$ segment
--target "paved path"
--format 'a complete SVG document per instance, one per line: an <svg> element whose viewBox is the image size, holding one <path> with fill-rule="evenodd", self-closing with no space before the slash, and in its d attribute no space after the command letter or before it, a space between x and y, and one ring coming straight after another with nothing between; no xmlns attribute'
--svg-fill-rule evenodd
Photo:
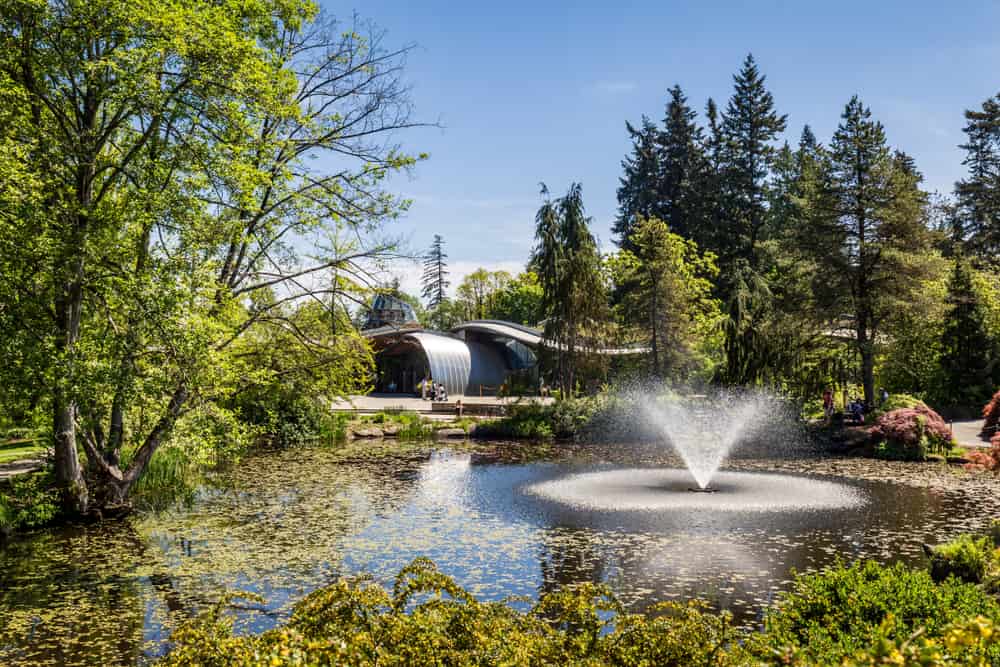
<svg viewBox="0 0 1000 667"><path fill-rule="evenodd" d="M959 445L966 447L990 447L989 438L984 438L979 435L983 424L984 420L980 419L978 420L957 420L952 423L952 429L954 438Z"/></svg>
<svg viewBox="0 0 1000 667"><path fill-rule="evenodd" d="M10 477L38 470L42 467L42 460L26 459L17 461L9 462L4 464L0 464L0 481L4 480Z"/></svg>
<svg viewBox="0 0 1000 667"><path fill-rule="evenodd" d="M433 405L431 401L403 394L374 394L362 396L351 396L346 399L335 400L332 406L334 410L351 410L359 412L377 412L387 410L401 410L430 413ZM499 397L449 396L450 404L460 398L465 406L477 404L486 405L506 405L520 401L528 401L548 403L552 402L554 398L533 396L525 397Z"/></svg>

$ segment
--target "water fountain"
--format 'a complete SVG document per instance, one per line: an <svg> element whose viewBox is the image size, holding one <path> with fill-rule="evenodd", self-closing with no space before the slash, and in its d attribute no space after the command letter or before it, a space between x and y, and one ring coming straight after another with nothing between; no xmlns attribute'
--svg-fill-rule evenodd
<svg viewBox="0 0 1000 667"><path fill-rule="evenodd" d="M766 396L722 394L714 396L655 398L644 394L632 397L649 429L670 445L685 465L685 469L643 468L617 469L582 472L532 485L524 490L529 494L580 508L601 511L625 511L683 509L698 509L722 511L775 511L848 508L862 504L863 499L853 488L839 483L798 476L771 473L720 471L727 457L742 440L753 435L763 424L773 428L783 422L776 401Z"/></svg>

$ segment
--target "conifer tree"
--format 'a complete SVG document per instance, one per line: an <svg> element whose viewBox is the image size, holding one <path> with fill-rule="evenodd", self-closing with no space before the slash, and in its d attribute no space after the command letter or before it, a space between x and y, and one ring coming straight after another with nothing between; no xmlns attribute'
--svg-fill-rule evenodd
<svg viewBox="0 0 1000 667"><path fill-rule="evenodd" d="M948 287L947 299L949 306L941 341L942 352L940 362L943 384L942 393L963 406L978 406L988 401L994 390L994 380L1000 365L1000 352L996 338L989 333L985 310L972 281L972 268L964 258L958 257L955 261Z"/></svg>
<svg viewBox="0 0 1000 667"><path fill-rule="evenodd" d="M1000 94L985 101L980 110L969 110L965 111L967 142L961 146L966 152L964 163L969 169L969 176L956 184L961 224L958 236L977 257L989 263L1000 263Z"/></svg>
<svg viewBox="0 0 1000 667"><path fill-rule="evenodd" d="M596 240L589 228L593 221L585 215L580 184L573 184L565 196L554 201L547 198L536 215L536 246L533 252L530 268L538 274L543 294L542 303L546 316L544 335L554 351L557 377L564 396L574 394L580 368L585 364L607 319L607 296L601 273L601 259ZM547 197L548 190L543 186L542 194Z"/></svg>
<svg viewBox="0 0 1000 667"><path fill-rule="evenodd" d="M631 155L621 162L624 172L617 193L619 205L618 215L612 226L612 231L617 237L617 242L620 247L627 249L631 247L630 239L634 226L639 219L658 216L660 210L658 186L660 171L659 131L655 124L644 116L639 129L626 122L626 128L633 142Z"/></svg>
<svg viewBox="0 0 1000 667"><path fill-rule="evenodd" d="M761 232L766 222L766 186L776 152L774 142L786 126L786 116L777 114L772 94L765 87L766 77L760 73L752 54L746 57L740 72L734 76L734 91L722 119L722 134L725 139L723 173L731 192L730 222L732 226L727 232L723 257L742 258L755 270L758 263L757 243L761 240Z"/></svg>
<svg viewBox="0 0 1000 667"><path fill-rule="evenodd" d="M444 241L440 235L435 234L430 249L424 258L424 269L422 279L422 296L426 301L428 310L431 311L431 318L438 328L442 328L439 315L440 307L447 298L447 289L450 283L447 279L448 273L446 260L448 256L443 249Z"/></svg>
<svg viewBox="0 0 1000 667"><path fill-rule="evenodd" d="M658 201L662 220L667 223L673 233L698 242L704 241L705 226L702 220L703 208L700 204L697 187L701 180L702 173L707 167L704 151L704 133L695 121L696 112L688 106L686 97L679 86L675 85L670 90L670 99L667 105L663 131L659 137L659 164Z"/></svg>

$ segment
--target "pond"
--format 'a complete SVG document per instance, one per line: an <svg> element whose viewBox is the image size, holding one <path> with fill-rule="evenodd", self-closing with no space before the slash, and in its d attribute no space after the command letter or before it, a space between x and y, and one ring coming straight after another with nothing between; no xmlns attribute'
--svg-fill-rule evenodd
<svg viewBox="0 0 1000 667"><path fill-rule="evenodd" d="M476 595L490 599L531 596L577 582L604 582L634 611L658 601L699 597L733 613L744 626L759 623L763 608L787 587L792 572L821 567L839 558L923 563L921 544L984 528L1000 509L995 479L942 465L911 465L855 459L740 460L728 467L844 485L853 500L841 507L783 508L768 512L734 506L703 507L694 501L655 510L564 502L536 491L573 475L603 473L628 465L643 475L677 463L647 448L605 447L538 453L507 442L445 447L426 443L371 452L372 445L353 445L365 455L334 449L302 449L256 454L201 489L191 507L113 524L43 531L0 546L0 663L15 665L143 665L163 654L170 631L230 590L254 592L260 600L239 600L234 612L239 632L266 630L286 618L292 605L311 590L349 574L369 573L384 584L416 556L426 556Z"/></svg>

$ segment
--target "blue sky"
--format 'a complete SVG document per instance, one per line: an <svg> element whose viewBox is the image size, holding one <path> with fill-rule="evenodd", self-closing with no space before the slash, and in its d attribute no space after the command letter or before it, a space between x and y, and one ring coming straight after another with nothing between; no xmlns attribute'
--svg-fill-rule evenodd
<svg viewBox="0 0 1000 667"><path fill-rule="evenodd" d="M710 96L723 107L731 92L733 76L747 52L753 52L782 113L788 114L788 138L794 142L807 122L823 142L830 138L846 101L856 92L885 126L889 141L914 156L929 189L947 192L962 174L962 112L1000 91L1000 2L723 2L559 3L372 0L358 7L324 0L324 9L346 18L353 10L387 30L387 45L415 42L406 70L418 119L441 123L442 127L413 130L400 138L411 151L431 154L410 176L393 180L392 188L415 202L395 231L421 250L437 232L445 238L455 280L478 266L516 271L525 263L533 242L533 217L542 180L558 195L574 181L582 182L586 205L604 249L612 249L610 226L615 214L620 162L630 148L623 123L648 115L661 120L668 87L678 82L699 111ZM395 269L406 287L415 292L420 269L403 264Z"/></svg>

